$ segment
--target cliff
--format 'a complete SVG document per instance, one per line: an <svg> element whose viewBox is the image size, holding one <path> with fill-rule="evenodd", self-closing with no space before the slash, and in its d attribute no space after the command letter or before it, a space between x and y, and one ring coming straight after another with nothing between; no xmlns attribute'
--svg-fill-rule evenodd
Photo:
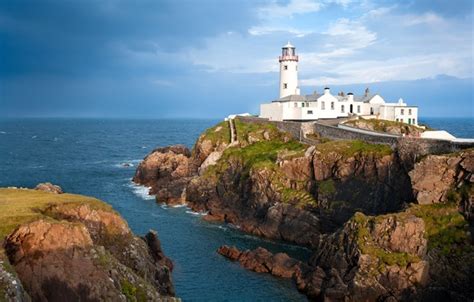
<svg viewBox="0 0 474 302"><path fill-rule="evenodd" d="M231 146L230 142L228 123L224 122L208 130L200 136L191 152L183 146L174 146L156 149L141 162L135 174L134 181L151 187L150 194L156 194L157 201L168 203L187 203L193 210L208 212L206 219L224 221L238 225L245 231L270 238L281 239L309 246L314 246L320 233L333 231L344 223L359 209L369 214L384 213L401 209L403 202L413 199L409 177L398 157L388 146L371 144L360 141L327 141L314 146L304 145L295 140L287 133L278 130L274 125L267 123L249 123L236 119L235 124L238 141Z"/></svg>
<svg viewBox="0 0 474 302"><path fill-rule="evenodd" d="M392 146L368 143L360 140L329 140L319 136L312 146L303 144L293 139L294 135L281 131L272 123L246 121L234 119L237 142L230 143L228 123L223 122L201 134L191 152L182 145L156 149L147 156L137 169L134 181L150 186L159 203L185 203L194 210L208 212L204 219L228 222L238 226L243 231L270 238L283 240L310 247L315 251L309 262L301 262L282 254L273 255L264 249L245 251L223 246L218 252L250 269L294 279L299 289L313 299L333 301L376 301L452 299L462 301L472 299L474 294L468 285L473 283L474 257L471 238L472 228L474 149L443 155L426 155L425 149L412 140Z"/></svg>
<svg viewBox="0 0 474 302"><path fill-rule="evenodd" d="M96 301L103 300L126 301L167 300L173 299L174 291L171 279L172 263L162 252L156 233L152 231L142 238L136 236L132 233L127 224L110 206L94 198L71 194L64 194L53 186L40 186L37 190L6 188L0 188L0 235L2 239L2 248L0 248L0 301Z"/></svg>
<svg viewBox="0 0 474 302"><path fill-rule="evenodd" d="M455 205L447 204L443 205L414 205L400 213L375 216L367 216L358 212L335 233L321 236L320 240L314 254L306 264L282 254L273 255L262 247L252 251L240 251L236 248L224 246L217 251L231 260L238 261L245 268L262 273L269 273L278 277L293 278L299 290L303 291L309 298L319 301L469 301L474 295L472 288L474 268L474 250L466 232L467 221L458 213Z"/></svg>

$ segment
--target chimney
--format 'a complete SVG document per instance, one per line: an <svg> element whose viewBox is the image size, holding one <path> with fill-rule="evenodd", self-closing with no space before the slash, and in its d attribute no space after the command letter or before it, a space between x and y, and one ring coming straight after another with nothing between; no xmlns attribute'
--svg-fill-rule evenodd
<svg viewBox="0 0 474 302"><path fill-rule="evenodd" d="M368 96L370 92L368 86L365 90L365 96L367 97Z"/></svg>
<svg viewBox="0 0 474 302"><path fill-rule="evenodd" d="M329 94L330 92L330 88L329 87L325 87L324 90L324 94Z"/></svg>
<svg viewBox="0 0 474 302"><path fill-rule="evenodd" d="M353 102L354 100L354 98L353 93L348 93L347 95L348 99L347 97L348 101L349 101Z"/></svg>

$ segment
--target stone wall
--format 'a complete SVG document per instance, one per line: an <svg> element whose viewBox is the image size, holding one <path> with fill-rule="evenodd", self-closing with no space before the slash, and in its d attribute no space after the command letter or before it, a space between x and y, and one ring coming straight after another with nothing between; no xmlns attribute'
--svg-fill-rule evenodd
<svg viewBox="0 0 474 302"><path fill-rule="evenodd" d="M361 140L372 143L385 144L389 145L393 148L396 148L404 152L421 156L428 154L439 154L455 152L460 150L474 147L474 143L462 142L454 142L442 140L403 137L390 137L381 135L364 133L352 131L345 129L316 122L273 121L266 119L255 117L238 117L242 122L257 123L271 123L277 126L278 129L288 132L296 139L309 144L313 144L314 140L306 139L305 135L311 133L316 133L323 137L335 140Z"/></svg>

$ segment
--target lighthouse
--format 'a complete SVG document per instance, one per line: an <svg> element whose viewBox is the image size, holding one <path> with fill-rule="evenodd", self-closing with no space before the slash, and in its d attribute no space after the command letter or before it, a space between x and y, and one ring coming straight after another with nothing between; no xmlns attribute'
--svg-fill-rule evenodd
<svg viewBox="0 0 474 302"><path fill-rule="evenodd" d="M299 95L300 93L298 86L298 57L296 54L295 47L288 42L285 46L282 47L282 54L279 58L280 66L280 98L290 95Z"/></svg>

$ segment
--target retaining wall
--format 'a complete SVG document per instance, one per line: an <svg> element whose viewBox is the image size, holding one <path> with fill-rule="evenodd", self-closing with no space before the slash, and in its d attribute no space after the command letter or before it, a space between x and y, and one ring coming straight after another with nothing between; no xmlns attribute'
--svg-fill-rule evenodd
<svg viewBox="0 0 474 302"><path fill-rule="evenodd" d="M304 138L307 133L318 133L320 136L335 140L363 140L371 143L386 144L403 152L408 152L419 155L434 154L439 154L455 152L460 150L474 147L474 142L461 142L441 140L391 136L375 133L370 134L363 131L355 131L323 124L316 122L273 121L266 119L254 117L238 117L242 122L257 123L270 123L276 125L278 129L288 132L296 139L309 144L314 144L313 140Z"/></svg>

